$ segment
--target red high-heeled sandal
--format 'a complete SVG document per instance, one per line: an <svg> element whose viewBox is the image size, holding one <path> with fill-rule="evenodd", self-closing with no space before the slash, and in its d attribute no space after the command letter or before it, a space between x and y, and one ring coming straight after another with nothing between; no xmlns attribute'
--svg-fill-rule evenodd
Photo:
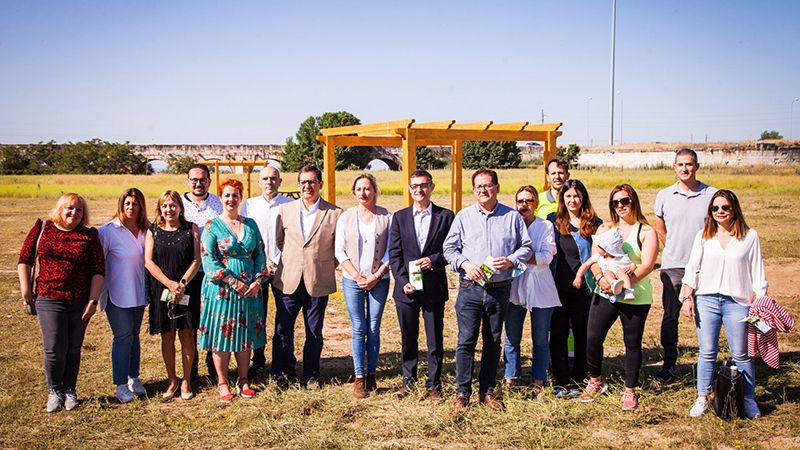
<svg viewBox="0 0 800 450"><path fill-rule="evenodd" d="M233 398L233 394L229 392L229 393L224 395L220 394L219 397L220 402L226 403L230 403L231 402ZM227 387L228 383L227 380L222 380L224 381L219 382L217 386L218 388L221 386L226 385Z"/></svg>
<svg viewBox="0 0 800 450"><path fill-rule="evenodd" d="M236 388L239 395L244 398L251 398L255 396L255 391L249 388L243 389L241 386L245 384L249 384L247 378L241 378L237 380Z"/></svg>

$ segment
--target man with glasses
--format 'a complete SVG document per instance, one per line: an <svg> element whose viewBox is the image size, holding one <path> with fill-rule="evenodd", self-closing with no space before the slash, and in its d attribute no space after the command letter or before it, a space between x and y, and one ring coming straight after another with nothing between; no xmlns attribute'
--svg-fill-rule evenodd
<svg viewBox="0 0 800 450"><path fill-rule="evenodd" d="M416 170L410 175L409 188L413 201L413 205L395 212L391 226L389 242L389 258L395 282L393 295L400 327L403 385L396 395L398 399L409 395L417 378L417 365L419 357L418 341L419 337L420 312L423 318L426 337L428 378L426 384L427 395L430 400L438 401L442 400L441 375L443 356L443 334L444 306L449 296L447 278L445 269L447 262L444 256L442 245L454 218L453 212L431 203L431 196L435 187L430 173L424 170ZM409 262L421 272L421 286L412 284L409 271Z"/></svg>
<svg viewBox="0 0 800 450"><path fill-rule="evenodd" d="M292 201L291 199L278 193L282 180L280 173L276 168L266 165L260 170L258 182L263 194L244 200L241 210L241 215L255 220L262 235L269 273L269 277L263 280L261 290L264 308L264 317L267 317L269 291L268 287L272 282L280 255L275 244L275 225L279 206ZM253 378L263 373L266 363L265 346L253 349L252 365L249 371L249 378Z"/></svg>
<svg viewBox="0 0 800 450"><path fill-rule="evenodd" d="M455 305L458 323L458 340L456 354L456 370L457 396L452 408L456 414L468 406L471 393L472 373L478 336L482 334L483 342L479 382L479 400L493 411L501 411L505 408L494 391L496 385L504 317L509 301L513 270L531 257L533 253L527 229L522 218L516 210L498 202L497 198L500 188L496 172L492 170L481 169L472 174L472 183L476 204L464 209L457 214L443 245L445 258L454 270L459 273L459 291Z"/></svg>
<svg viewBox="0 0 800 450"><path fill-rule="evenodd" d="M662 320L660 337L664 353L664 361L661 369L656 375L656 379L663 383L673 382L677 363L678 325L682 301L679 297L681 291L684 268L688 261L694 237L703 228L709 202L717 189L696 180L696 173L699 168L696 154L692 149L684 148L675 153L674 169L678 179L676 183L660 191L656 197L654 211L656 216L654 227L664 247L661 260L662 302L664 311Z"/></svg>
<svg viewBox="0 0 800 450"><path fill-rule="evenodd" d="M559 159L551 159L545 166L545 172L550 188L539 193L539 205L535 213L536 216L546 220L549 214L556 212L558 194L561 188L570 177L568 168L568 164L564 161Z"/></svg>
<svg viewBox="0 0 800 450"><path fill-rule="evenodd" d="M196 163L190 166L187 176L187 184L189 191L184 193L183 204L184 216L187 221L196 224L201 235L207 222L218 216L222 211L222 203L217 195L209 193L211 183L209 167L204 164ZM213 381L217 377L212 358L212 352L208 351L205 358L209 376ZM192 377L197 379L198 371L198 359L196 354L193 362ZM196 277L203 278L204 273L201 265ZM197 342L197 333L195 329L195 342ZM196 293L198 299L200 295L199 289ZM194 298L195 293L187 293ZM198 288L202 285L197 283Z"/></svg>
<svg viewBox="0 0 800 450"><path fill-rule="evenodd" d="M297 317L302 309L305 325L305 343L303 351L303 376L307 389L318 389L320 385L320 359L323 346L323 322L329 294L336 291L335 269L337 264L334 248L336 222L343 210L322 199L319 194L323 184L321 171L317 167L308 165L301 168L298 177L301 199L280 205L275 228L275 244L281 255L273 281L273 294L276 301L275 329L273 337L271 376L280 388L286 388L289 381L295 378L294 355L294 328Z"/></svg>

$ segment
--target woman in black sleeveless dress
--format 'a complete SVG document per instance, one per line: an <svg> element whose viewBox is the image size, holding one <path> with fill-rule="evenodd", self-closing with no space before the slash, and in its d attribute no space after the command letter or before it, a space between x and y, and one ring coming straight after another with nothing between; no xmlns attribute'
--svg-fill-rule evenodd
<svg viewBox="0 0 800 450"><path fill-rule="evenodd" d="M200 266L199 228L185 220L182 202L179 194L174 191L167 191L158 198L156 218L147 233L145 243L145 265L148 271L147 284L149 304L149 331L151 335L161 334L162 351L170 383L162 397L167 400L172 398L180 387L182 399L187 400L193 397L190 384L192 365L195 352L195 333L199 326L200 312L200 293L201 277L194 277ZM177 377L175 363L175 337L177 333L181 344L181 358L184 376L181 383ZM188 296L188 304L182 304L183 296Z"/></svg>

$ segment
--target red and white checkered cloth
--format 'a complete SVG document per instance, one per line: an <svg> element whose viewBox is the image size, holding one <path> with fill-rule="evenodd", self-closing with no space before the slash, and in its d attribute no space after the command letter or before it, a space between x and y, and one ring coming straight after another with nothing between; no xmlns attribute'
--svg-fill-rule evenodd
<svg viewBox="0 0 800 450"><path fill-rule="evenodd" d="M764 362L773 368L777 369L780 365L777 335L777 331L788 333L794 328L794 320L787 310L777 304L774 298L767 296L759 296L750 307L749 316L753 317L756 316L760 318L773 329L766 333L762 333L752 324L748 324L748 355L752 357L760 354Z"/></svg>

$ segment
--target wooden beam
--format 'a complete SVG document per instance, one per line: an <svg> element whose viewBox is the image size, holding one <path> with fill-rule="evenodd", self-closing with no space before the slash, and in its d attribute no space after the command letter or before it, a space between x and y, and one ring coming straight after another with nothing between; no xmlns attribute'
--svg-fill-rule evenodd
<svg viewBox="0 0 800 450"><path fill-rule="evenodd" d="M393 137L385 136L318 136L317 140L324 143L327 139L331 140L333 146L391 146L396 147L402 145L402 138L398 136Z"/></svg>
<svg viewBox="0 0 800 450"><path fill-rule="evenodd" d="M424 129L416 130L416 136L418 140L433 141L439 140L443 143L437 145L451 145L452 140L473 141L546 141L549 132L535 131L528 131L474 130L457 130L452 128L447 130L432 130Z"/></svg>
<svg viewBox="0 0 800 450"><path fill-rule="evenodd" d="M335 204L336 197L335 166L335 145L329 137L323 144L323 163L324 167L323 174L323 198L329 202Z"/></svg>
<svg viewBox="0 0 800 450"><path fill-rule="evenodd" d="M492 125L493 121L485 121L483 122L460 123L456 123L451 126L450 129L455 130L485 130Z"/></svg>
<svg viewBox="0 0 800 450"><path fill-rule="evenodd" d="M323 136L331 136L355 134L367 132L373 132L383 130L387 130L387 135L389 130L397 128L407 128L414 123L415 119L406 119L404 120L386 122L382 122L360 125L326 128L320 130Z"/></svg>
<svg viewBox="0 0 800 450"><path fill-rule="evenodd" d="M409 207L412 203L411 195L409 190L408 183L411 174L416 168L416 151L417 147L416 140L416 131L412 129L408 129L406 137L402 142L402 149L403 153L402 158L403 170L403 177L404 207Z"/></svg>
<svg viewBox="0 0 800 450"><path fill-rule="evenodd" d="M418 129L449 129L455 122L455 120L451 120L447 121L431 122L420 123L416 123L412 124L411 128Z"/></svg>
<svg viewBox="0 0 800 450"><path fill-rule="evenodd" d="M561 121L556 123L534 124L529 124L523 128L523 131L557 131L562 125Z"/></svg>
<svg viewBox="0 0 800 450"><path fill-rule="evenodd" d="M458 140L454 140L451 144L452 145L451 158L451 208L455 214L462 208L462 142Z"/></svg>
<svg viewBox="0 0 800 450"><path fill-rule="evenodd" d="M493 124L488 127L488 130L495 131L520 131L524 129L524 127L528 125L528 122L519 122L515 123Z"/></svg>

